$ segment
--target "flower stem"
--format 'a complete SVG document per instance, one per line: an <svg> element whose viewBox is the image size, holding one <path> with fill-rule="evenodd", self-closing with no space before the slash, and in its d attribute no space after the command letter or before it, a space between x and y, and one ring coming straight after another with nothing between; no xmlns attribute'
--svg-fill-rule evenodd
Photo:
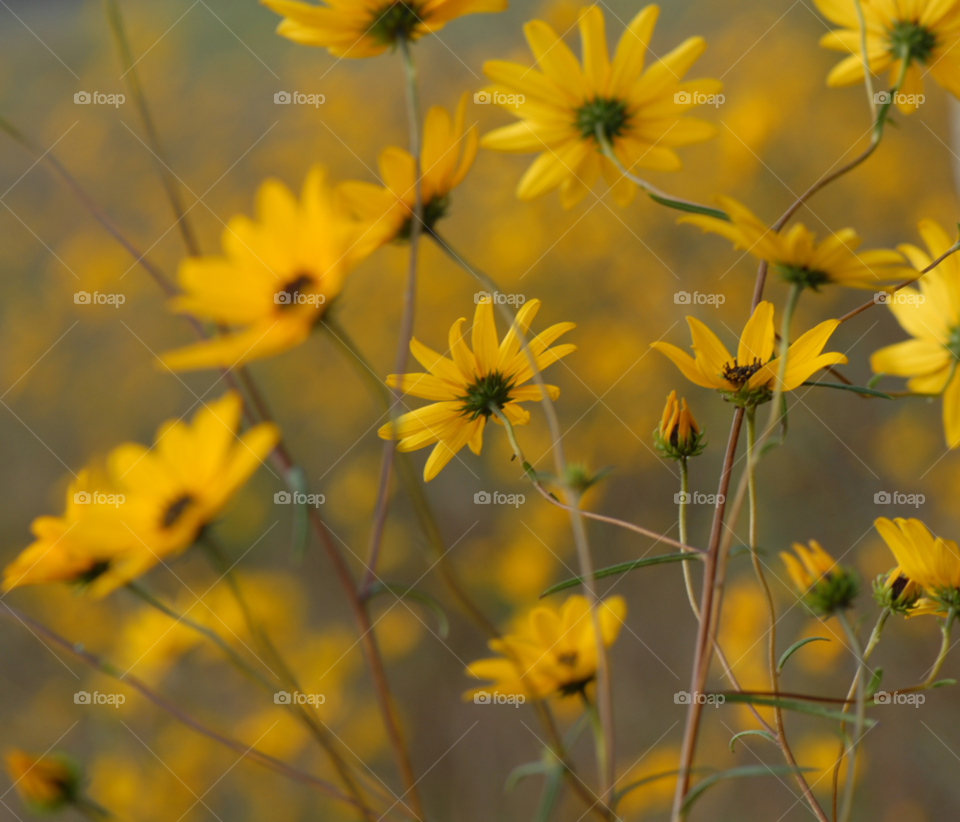
<svg viewBox="0 0 960 822"><path fill-rule="evenodd" d="M927 678L924 680L919 689L925 689L930 687L935 680L945 659L950 648L950 637L953 624L958 614L957 610L950 608L941 625L942 641L940 650Z"/></svg>
<svg viewBox="0 0 960 822"><path fill-rule="evenodd" d="M850 624L843 610L837 610L836 616L858 660L858 670L855 680L856 689L855 704L855 723L853 737L850 744L846 783L844 787L844 797L840 815L836 818L838 822L845 822L849 819L852 808L857 751L862 738L866 708L866 699L865 695L866 683L866 664L863 651L855 631Z"/></svg>
<svg viewBox="0 0 960 822"><path fill-rule="evenodd" d="M678 521L680 540L682 544L687 544L687 504L688 482L688 461L686 457L681 457L679 461L681 485L681 495L679 505ZM700 614L693 588L692 573L688 562L682 562L682 568L687 596L693 612L697 619L700 620Z"/></svg>

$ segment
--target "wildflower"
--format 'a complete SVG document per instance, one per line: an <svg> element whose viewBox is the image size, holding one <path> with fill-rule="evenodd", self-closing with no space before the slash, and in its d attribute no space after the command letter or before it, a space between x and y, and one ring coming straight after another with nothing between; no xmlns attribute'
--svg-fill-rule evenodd
<svg viewBox="0 0 960 822"><path fill-rule="evenodd" d="M898 566L891 571L885 576L880 574L874 582L874 599L881 607L885 607L903 615L910 616L916 614L916 607L923 591L918 584L907 577Z"/></svg>
<svg viewBox="0 0 960 822"><path fill-rule="evenodd" d="M477 304L472 331L472 351L467 347L461 327L466 318L458 318L449 331L449 349L453 359L438 354L415 339L411 340L410 351L428 372L388 376L387 384L408 394L437 402L403 415L378 429L382 439L398 438L400 451L412 451L436 443L424 469L424 481L430 481L465 444L475 454L480 454L485 423L494 413L491 406L496 407L512 425L528 425L529 413L518 403L541 400L539 386L523 384L532 378L532 371L513 326L499 344L491 301L488 296ZM549 347L559 336L576 327L573 322L554 324L528 342L539 371L577 349L571 344ZM518 311L516 321L525 335L540 306L540 300L530 300ZM559 397L559 387L547 386L550 399Z"/></svg>
<svg viewBox="0 0 960 822"><path fill-rule="evenodd" d="M494 680L490 687L504 694L515 694L540 699L555 695L564 696L582 692L595 677L597 666L596 644L589 604L583 596L575 595L568 598L559 609L544 605L535 608L517 632L489 642L489 648L500 656L475 661L465 669L467 674L479 679ZM621 596L612 596L597 605L600 631L604 645L609 648L616 638L626 613L626 604ZM464 695L469 698L483 689L475 687Z"/></svg>
<svg viewBox="0 0 960 822"><path fill-rule="evenodd" d="M316 5L290 0L261 0L268 8L285 17L276 30L278 34L300 44L325 48L336 57L361 58L378 55L401 40L414 41L425 35L440 30L447 22L466 14L503 11L507 6L506 0L342 0Z"/></svg>
<svg viewBox="0 0 960 822"><path fill-rule="evenodd" d="M797 557L785 552L780 553L781 558L785 564L789 575L802 600L817 614L823 616L851 607L859 589L859 579L853 571L838 564L829 554L825 552L817 541L811 540L808 548L798 543L792 545Z"/></svg>
<svg viewBox="0 0 960 822"><path fill-rule="evenodd" d="M464 179L476 156L479 138L476 125L464 130L467 95L463 94L460 99L453 121L443 106L433 106L426 114L420 158L420 185L424 231L431 231L438 220L445 216L449 207L449 193ZM415 191L418 180L414 158L405 149L389 146L379 153L378 164L384 186L354 181L342 183L336 188L342 204L360 220L375 227L375 233L384 240L408 240L415 207Z"/></svg>
<svg viewBox="0 0 960 822"><path fill-rule="evenodd" d="M665 342L655 342L650 345L671 359L685 377L696 385L718 390L727 400L744 407L755 406L771 400L780 360L773 356L775 335L773 321L774 310L771 303L762 300L757 306L742 333L736 357L732 357L720 341L709 328L693 317L686 317L691 333L695 359L677 347ZM839 322L829 319L801 335L789 348L784 380L783 391L793 391L818 370L828 365L847 362L847 358L839 352L820 353Z"/></svg>
<svg viewBox="0 0 960 822"><path fill-rule="evenodd" d="M28 809L35 813L48 813L56 811L76 801L80 795L79 773L75 764L65 756L57 755L38 757L30 755L19 749L12 749L5 757L5 768L14 785L17 793Z"/></svg>
<svg viewBox="0 0 960 822"><path fill-rule="evenodd" d="M483 137L480 145L491 150L519 153L542 152L521 178L516 193L521 200L532 200L558 187L563 208L571 208L591 189L602 171L618 205L630 205L637 188L601 153L596 133L599 128L623 167L678 171L682 165L673 148L709 140L717 132L710 123L682 115L722 89L718 79L680 80L707 46L701 37L692 37L644 71L643 60L660 9L651 4L638 13L622 34L612 62L608 58L602 11L595 5L583 10L579 19L583 67L550 25L537 19L524 25L524 32L538 69L503 61L488 61L483 70L492 81L497 102L521 120L515 124L494 130ZM525 100L517 106L518 94Z"/></svg>
<svg viewBox="0 0 960 822"><path fill-rule="evenodd" d="M888 306L901 326L913 339L888 346L875 352L871 357L870 364L874 372L909 378L907 385L909 391L920 394L943 395L942 419L947 444L951 449L960 445L960 377L957 373L957 364L960 359L960 263L951 255L919 280L920 291L905 287L888 301ZM938 257L953 245L947 235L937 223L930 219L919 222L919 229L932 256ZM929 266L933 259L914 245L903 245L899 247L919 272Z"/></svg>
<svg viewBox="0 0 960 822"><path fill-rule="evenodd" d="M219 333L215 338L162 354L164 366L175 371L230 367L275 355L302 343L341 289L346 272L383 242L374 228L349 219L335 207L333 192L325 182L325 170L314 165L305 180L301 202L278 180L266 180L258 191L256 221L238 215L231 219L221 239L224 256L186 259L181 265L178 279L184 293L171 300L171 309L233 329Z"/></svg>
<svg viewBox="0 0 960 822"><path fill-rule="evenodd" d="M799 222L781 234L769 228L742 204L729 197L720 197L719 202L731 221L700 215L686 215L678 219L678 223L687 223L699 226L705 231L721 235L731 241L736 249L743 249L768 262L784 281L817 290L824 284L876 290L891 282L898 282L910 277L912 272L899 252L886 249L874 249L855 253L862 240L851 227L832 234L818 244L813 233Z"/></svg>
<svg viewBox="0 0 960 822"><path fill-rule="evenodd" d="M873 524L896 558L900 573L912 583L922 588L927 597L917 602L917 609L923 613L939 613L960 607L960 553L956 542L933 536L920 520L897 518L892 521L886 518L878 518Z"/></svg>
<svg viewBox="0 0 960 822"><path fill-rule="evenodd" d="M872 2L861 2L865 25L867 60L871 73L876 74L890 68L890 86L895 86L904 59L908 61L908 67L896 102L902 114L909 114L917 108L916 100L910 100L909 95L922 95L923 87L922 77L929 73L943 87L955 96L960 96L960 56L953 50L960 37L957 21L960 4L955 0L917 0L913 2ZM861 40L854 0L814 0L823 15L843 28L829 32L821 38L820 45L826 48L851 54L832 69L827 78L828 85L834 87L856 84L864 81L864 61L861 49Z"/></svg>
<svg viewBox="0 0 960 822"><path fill-rule="evenodd" d="M662 455L675 460L684 459L701 454L706 446L702 432L688 408L685 399L677 402L676 391L672 391L666 402L659 427L654 432L654 445Z"/></svg>

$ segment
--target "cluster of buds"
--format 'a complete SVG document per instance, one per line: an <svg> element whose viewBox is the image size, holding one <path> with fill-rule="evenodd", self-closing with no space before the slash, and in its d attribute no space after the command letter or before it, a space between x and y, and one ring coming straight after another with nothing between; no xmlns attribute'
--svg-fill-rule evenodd
<svg viewBox="0 0 960 822"><path fill-rule="evenodd" d="M827 616L837 611L844 610L851 606L859 590L859 578L853 570L840 565L815 541L811 540L808 548L795 542L792 547L797 557L782 551L780 555L787 568L788 573L803 602L818 616Z"/></svg>
<svg viewBox="0 0 960 822"><path fill-rule="evenodd" d="M677 400L676 391L672 391L668 397L664 408L659 428L654 430L654 445L663 457L681 460L701 454L706 446L705 436L697 424L684 399Z"/></svg>

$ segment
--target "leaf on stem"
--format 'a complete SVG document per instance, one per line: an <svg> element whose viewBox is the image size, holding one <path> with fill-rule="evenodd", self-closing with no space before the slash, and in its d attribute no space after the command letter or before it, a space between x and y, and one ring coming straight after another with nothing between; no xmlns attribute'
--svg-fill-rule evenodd
<svg viewBox="0 0 960 822"><path fill-rule="evenodd" d="M691 552L676 552L632 561L596 570L593 574L593 579L600 579L625 573L638 568L665 563L687 561L700 559L700 554ZM541 599L554 593L581 585L584 581L583 577L575 577L557 584L546 590L540 595Z"/></svg>
<svg viewBox="0 0 960 822"><path fill-rule="evenodd" d="M816 703L811 703L796 699L741 693L724 693L725 702L746 703L771 707L777 707L783 710L790 710L841 722L849 722L850 714L833 709L824 707ZM867 726L872 726L876 722L868 719L864 721Z"/></svg>
<svg viewBox="0 0 960 822"><path fill-rule="evenodd" d="M765 765L757 765L755 766L743 766L730 769L713 774L705 778L692 787L688 793L681 809L681 816L686 815L692 806L706 790L718 782L727 779L749 777L789 775L793 774L797 771L810 771L815 769L807 768L794 768L784 765L769 766Z"/></svg>
<svg viewBox="0 0 960 822"><path fill-rule="evenodd" d="M800 648L809 643L816 641L831 641L827 638L819 637L810 637L798 641L789 647L780 658L776 670L778 674L782 671L783 666L790 656Z"/></svg>
<svg viewBox="0 0 960 822"><path fill-rule="evenodd" d="M840 383L828 383L807 380L801 384L805 385L849 391L865 396L876 397L891 400L896 399L889 394L875 389L871 387L848 385Z"/></svg>
<svg viewBox="0 0 960 822"><path fill-rule="evenodd" d="M749 729L735 734L731 739L729 747L733 753L736 740L744 736L755 735L763 737L775 744L777 744L776 738L770 733L768 731L756 729Z"/></svg>

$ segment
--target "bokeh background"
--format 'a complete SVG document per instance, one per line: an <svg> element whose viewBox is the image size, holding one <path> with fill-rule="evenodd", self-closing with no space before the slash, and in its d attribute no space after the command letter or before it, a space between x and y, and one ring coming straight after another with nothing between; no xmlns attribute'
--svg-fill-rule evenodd
<svg viewBox="0 0 960 822"><path fill-rule="evenodd" d="M709 434L710 448L692 465L692 489L712 493L733 408L689 383L648 344L660 338L689 345L679 290L724 294L725 303L692 309L731 345L747 317L756 264L644 198L620 210L603 188L566 213L553 195L521 204L512 191L531 158L481 152L441 228L460 252L496 278L505 292L545 301L536 326L572 319L578 351L551 369L569 458L616 471L586 499L589 506L675 536L676 467L657 458L650 440L667 392L678 387ZM150 442L158 425L224 390L212 371L175 378L157 367L154 353L191 340L188 325L168 311L157 288L46 168L5 137L0 152L0 561L7 563L29 542L33 517L60 513L68 475L124 439ZM378 150L405 142L403 79L397 55L345 62L274 36L275 15L250 0L167 0L161 3L121 3L140 77L204 252L216 252L224 220L251 211L255 188L270 175L298 190L310 164L321 161L335 179L372 179ZM920 516L936 533L956 537L960 526L958 457L945 451L938 403L869 401L825 389L801 389L791 400L789 439L762 463L760 538L780 611L780 649L806 634L833 638L802 649L782 682L793 691L840 695L855 667L834 623L819 623L798 604L776 554L792 541L815 538L865 579L857 613L876 618L868 583L894 563L870 524L877 515ZM689 76L722 77L726 102L701 114L718 125L718 139L682 150L683 172L650 175L658 186L702 202L726 192L772 222L806 186L862 147L869 119L862 88L827 90L824 77L838 57L816 45L827 27L810 2L721 4L683 1L665 5L651 47L661 55L691 34L703 34L710 46ZM0 745L42 752L54 745L84 762L91 795L126 820L348 818L327 801L215 746L120 686L128 699L120 709L74 705L75 690L117 692L113 682L45 646L20 624L0 621ZM97 0L5 0L0 11L0 114L53 152L156 265L172 276L184 253ZM455 609L433 571L417 583L446 603L452 630L441 642L432 613L379 598L376 628L431 818L463 821L530 819L540 790L535 778L504 794L510 769L540 757L539 730L531 710L464 703L464 664L486 654L484 640ZM265 622L310 691L327 695L321 715L353 754L393 788L398 786L345 602L318 546L311 544L300 566L290 556L290 510L272 504L280 481L261 469L216 528L235 557L248 550L239 568ZM329 770L307 736L280 708L190 634L121 591L98 603L49 585L1 598L150 683L186 711L260 749L323 775ZM510 459L506 439L493 431L480 458L466 452L427 487L451 560L483 607L504 627L526 612L546 586L572 575L575 559L566 515L537 500ZM252 368L313 491L326 494L322 512L356 571L366 550L380 452L378 407L350 362L322 331L301 347ZM685 712L672 695L687 686L695 626L676 565L635 572L602 586L628 599L627 623L613 650L618 770L628 780L675 767ZM874 158L813 199L797 217L820 234L853 224L870 248L919 241L915 223L929 216L951 229L958 217L951 100L929 81L924 106L889 129ZM946 818L960 810L960 716L956 690L933 691L923 706L879 709L860 767L857 820L916 822ZM514 0L506 13L462 18L415 47L425 105L447 105L483 86L482 62L494 58L531 62L520 27L533 16L548 20L577 51L576 2ZM337 319L380 375L391 369L407 251L388 246L353 272L336 307ZM732 560L721 638L743 684L764 689L764 611L749 562ZM457 316L473 316L475 285L425 241L416 311L416 336L436 348ZM698 806L697 818L804 820L809 815L789 780L766 779L718 786ZM891 620L874 658L890 687L918 682L935 655L940 635L932 619ZM225 587L202 561L189 554L145 580L183 611L195 602L244 635ZM729 705L707 713L699 761L721 768L779 760L756 736L730 753L728 738L751 725L744 710ZM380 576L411 584L429 567L406 497L394 494ZM886 309L873 309L840 328L831 344L851 357L843 373L863 385L871 352L904 336ZM824 721L789 716L788 729L801 764L823 772L834 760L838 737ZM591 537L597 566L642 556L652 544L633 534L593 523ZM801 301L798 329L851 309L864 295L831 289ZM671 779L635 793L621 806L623 819L666 819ZM534 408L532 426L519 432L528 455L542 470L552 470L546 426ZM639 4L603 2L611 46ZM496 107L469 105L467 117L484 131L512 120ZM79 90L128 94L121 108L74 105ZM873 504L880 490L926 495L918 510ZM279 90L324 94L322 108L274 105ZM123 307L74 305L80 289L126 295ZM474 505L480 490L526 494L520 507ZM691 541L705 544L711 509L692 508ZM0 818L24 819L26 812L4 782ZM587 779L596 776L586 735L574 755ZM558 818L577 820L583 810L568 796ZM562 724L576 718L577 705L556 705ZM766 292L779 307L786 291L773 281ZM955 652L942 675L960 673ZM828 777L814 789L828 799Z"/></svg>

